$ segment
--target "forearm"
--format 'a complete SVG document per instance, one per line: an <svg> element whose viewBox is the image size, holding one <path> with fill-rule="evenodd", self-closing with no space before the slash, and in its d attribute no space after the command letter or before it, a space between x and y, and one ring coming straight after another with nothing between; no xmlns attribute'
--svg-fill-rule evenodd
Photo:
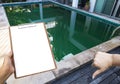
<svg viewBox="0 0 120 84"><path fill-rule="evenodd" d="M112 65L115 66L120 66L120 54L113 54L112 59L113 57L113 61Z"/></svg>
<svg viewBox="0 0 120 84"><path fill-rule="evenodd" d="M5 72L0 72L0 84L4 84L5 81L3 73Z"/></svg>
<svg viewBox="0 0 120 84"><path fill-rule="evenodd" d="M0 84L4 84L4 83L8 78L14 71L14 68L12 64L11 58L8 56L6 56L3 64L1 68L0 69Z"/></svg>
<svg viewBox="0 0 120 84"><path fill-rule="evenodd" d="M1 68L0 71L0 84L5 84L5 82L12 73L13 72L9 72L10 70L9 69Z"/></svg>

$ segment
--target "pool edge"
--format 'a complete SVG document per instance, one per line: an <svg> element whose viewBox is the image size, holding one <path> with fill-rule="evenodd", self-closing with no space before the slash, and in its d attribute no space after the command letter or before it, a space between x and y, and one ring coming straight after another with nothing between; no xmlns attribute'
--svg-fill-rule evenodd
<svg viewBox="0 0 120 84"><path fill-rule="evenodd" d="M21 83L22 81L22 84L26 84L29 83L27 84L31 83L34 84L39 82L39 84L43 84L48 83L48 82L60 77L65 75L75 69L78 68L84 64L92 60L93 59L96 52L99 51L107 52L119 46L120 46L120 36L117 36L110 40L100 44L96 46L84 51L80 53L75 55L75 56L68 58L64 60L62 60L59 62L57 62L57 69L55 70L50 71L34 75L18 79L15 79L13 74L7 81L7 83L11 84L18 83L16 82Z"/></svg>

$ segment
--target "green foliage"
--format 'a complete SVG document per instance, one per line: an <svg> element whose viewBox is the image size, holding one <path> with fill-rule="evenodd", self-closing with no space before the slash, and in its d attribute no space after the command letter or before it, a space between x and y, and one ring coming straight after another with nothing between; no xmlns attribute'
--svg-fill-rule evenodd
<svg viewBox="0 0 120 84"><path fill-rule="evenodd" d="M25 23L29 23L31 21L29 20L34 20L39 18L39 11L35 12L37 11L34 11L39 9L37 8L33 10L29 9L31 8L23 7L15 7L11 10L10 11L8 7L4 9L6 9L6 14L7 14L10 25L16 25ZM13 9L14 9L14 10L13 11Z"/></svg>
<svg viewBox="0 0 120 84"><path fill-rule="evenodd" d="M4 3L8 3L13 2L18 2L27 1L25 0L0 0Z"/></svg>

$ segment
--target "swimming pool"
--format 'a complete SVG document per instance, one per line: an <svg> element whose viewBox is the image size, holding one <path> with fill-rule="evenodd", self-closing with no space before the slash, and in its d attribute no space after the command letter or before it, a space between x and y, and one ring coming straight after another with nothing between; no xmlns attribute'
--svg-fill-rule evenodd
<svg viewBox="0 0 120 84"><path fill-rule="evenodd" d="M108 21L104 21L104 18L101 20L93 17L88 14L89 15L85 15L83 10L83 13L80 13L79 10L77 11L70 7L71 8L64 7L64 5L54 3L50 2L35 3L33 2L29 4L21 4L17 5L13 4L8 5L4 5L9 22L11 26L20 24L29 23L40 22L44 22L46 26L50 40L53 52L56 60L59 61L65 58L64 56L68 56L66 57L72 56L85 50L97 45L110 39L111 35L113 31L118 25L113 23L113 24Z"/></svg>

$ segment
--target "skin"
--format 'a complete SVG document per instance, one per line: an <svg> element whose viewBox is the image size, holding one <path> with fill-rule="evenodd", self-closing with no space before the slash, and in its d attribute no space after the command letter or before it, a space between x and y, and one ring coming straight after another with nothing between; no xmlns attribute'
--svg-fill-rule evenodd
<svg viewBox="0 0 120 84"><path fill-rule="evenodd" d="M6 55L5 56L4 62L1 68L0 69L0 84L4 84L4 83L8 78L14 71L14 69L12 57L12 52L11 52Z"/></svg>
<svg viewBox="0 0 120 84"><path fill-rule="evenodd" d="M97 75L103 72L112 66L120 66L120 55L118 54L110 54L103 52L97 52L94 59L93 63L93 67L94 66L98 68L98 70L96 70L93 74L92 78L94 79Z"/></svg>

